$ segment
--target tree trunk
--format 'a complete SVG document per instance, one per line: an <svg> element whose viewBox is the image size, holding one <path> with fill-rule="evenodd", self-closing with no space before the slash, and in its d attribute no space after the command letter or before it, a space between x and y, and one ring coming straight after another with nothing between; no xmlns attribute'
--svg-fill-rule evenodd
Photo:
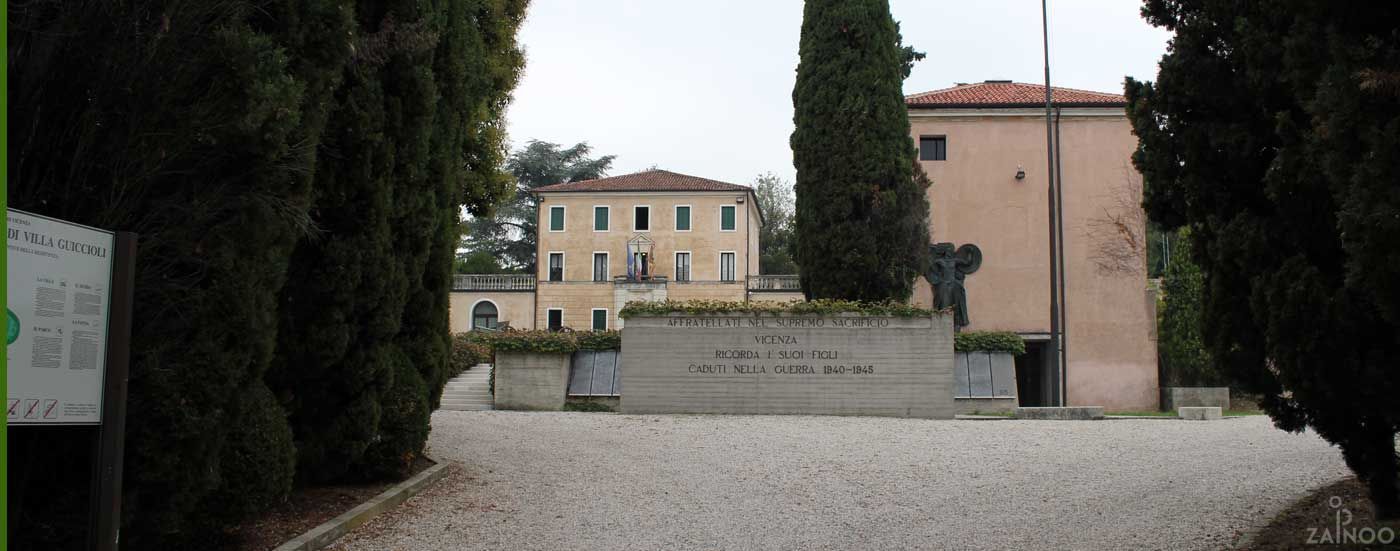
<svg viewBox="0 0 1400 551"><path fill-rule="evenodd" d="M1400 518L1400 458L1396 452L1396 434L1389 426L1381 426L1366 444L1369 449L1364 455L1365 467L1363 473L1378 520L1386 520Z"/></svg>

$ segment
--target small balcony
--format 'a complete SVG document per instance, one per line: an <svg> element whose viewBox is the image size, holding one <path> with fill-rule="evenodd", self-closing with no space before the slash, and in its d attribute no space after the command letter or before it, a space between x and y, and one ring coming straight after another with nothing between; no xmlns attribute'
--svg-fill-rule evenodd
<svg viewBox="0 0 1400 551"><path fill-rule="evenodd" d="M668 276L642 274L638 274L633 276L621 275L614 276L612 281L616 284L641 283L655 283L664 284L668 282Z"/></svg>
<svg viewBox="0 0 1400 551"><path fill-rule="evenodd" d="M534 275L513 274L459 274L454 276L452 291L533 291L536 286L536 279Z"/></svg>
<svg viewBox="0 0 1400 551"><path fill-rule="evenodd" d="M748 290L751 292L802 292L798 275L755 275L748 277Z"/></svg>

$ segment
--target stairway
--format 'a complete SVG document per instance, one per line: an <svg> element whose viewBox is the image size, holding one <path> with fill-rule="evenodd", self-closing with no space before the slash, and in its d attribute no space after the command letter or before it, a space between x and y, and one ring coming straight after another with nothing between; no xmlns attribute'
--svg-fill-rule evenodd
<svg viewBox="0 0 1400 551"><path fill-rule="evenodd" d="M490 392L489 382L493 366L489 364L479 364L447 382L442 396L440 410L470 411L489 410L493 409L493 397Z"/></svg>

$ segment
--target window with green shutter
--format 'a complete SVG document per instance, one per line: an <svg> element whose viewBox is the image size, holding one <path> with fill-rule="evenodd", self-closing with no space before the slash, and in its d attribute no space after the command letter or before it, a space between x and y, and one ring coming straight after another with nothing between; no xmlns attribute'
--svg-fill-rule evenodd
<svg viewBox="0 0 1400 551"><path fill-rule="evenodd" d="M687 205L683 206L677 206L675 220L676 218L676 231L691 231L691 207Z"/></svg>
<svg viewBox="0 0 1400 551"><path fill-rule="evenodd" d="M594 309L592 312L592 330L597 331L602 331L607 330L607 309Z"/></svg>
<svg viewBox="0 0 1400 551"><path fill-rule="evenodd" d="M565 207L561 206L550 207L550 218L549 227L550 231L560 232L564 231Z"/></svg>
<svg viewBox="0 0 1400 551"><path fill-rule="evenodd" d="M605 206L595 206L594 227L594 231L604 232L609 231L609 207Z"/></svg>
<svg viewBox="0 0 1400 551"><path fill-rule="evenodd" d="M736 208L733 206L721 206L721 231L734 231L736 227Z"/></svg>

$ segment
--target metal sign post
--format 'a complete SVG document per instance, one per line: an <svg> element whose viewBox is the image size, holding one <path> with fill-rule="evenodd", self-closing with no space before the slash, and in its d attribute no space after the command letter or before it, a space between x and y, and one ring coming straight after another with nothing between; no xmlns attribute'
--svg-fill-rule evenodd
<svg viewBox="0 0 1400 551"><path fill-rule="evenodd" d="M135 263L137 247L137 235L129 232L118 232L115 237L108 332L106 376L104 381L103 414L104 422L99 426L95 440L95 460L92 479L92 501L90 527L91 548L101 551L113 551L118 550L128 381L131 326L134 296Z"/></svg>

